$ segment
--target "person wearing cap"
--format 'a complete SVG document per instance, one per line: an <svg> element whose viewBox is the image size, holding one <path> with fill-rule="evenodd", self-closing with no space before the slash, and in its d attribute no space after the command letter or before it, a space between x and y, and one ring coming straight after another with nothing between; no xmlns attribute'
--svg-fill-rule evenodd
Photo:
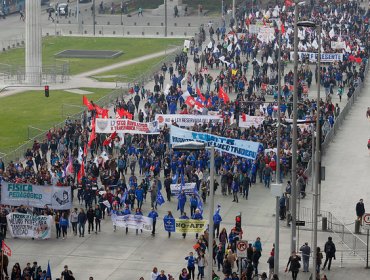
<svg viewBox="0 0 370 280"><path fill-rule="evenodd" d="M304 242L306 243L300 247L300 250L302 255L303 267L303 272L309 272L309 261L311 250L312 249L308 246L308 242Z"/></svg>

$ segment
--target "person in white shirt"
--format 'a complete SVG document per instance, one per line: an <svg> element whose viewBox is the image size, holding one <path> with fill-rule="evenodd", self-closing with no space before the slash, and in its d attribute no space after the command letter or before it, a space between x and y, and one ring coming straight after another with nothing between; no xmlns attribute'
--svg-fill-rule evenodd
<svg viewBox="0 0 370 280"><path fill-rule="evenodd" d="M158 271L157 267L154 267L151 273L151 275L150 279L152 280L156 280L159 274Z"/></svg>

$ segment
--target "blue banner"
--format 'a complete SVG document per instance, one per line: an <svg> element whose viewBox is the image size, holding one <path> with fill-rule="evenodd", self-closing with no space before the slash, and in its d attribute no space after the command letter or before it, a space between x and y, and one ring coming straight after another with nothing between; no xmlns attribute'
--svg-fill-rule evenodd
<svg viewBox="0 0 370 280"><path fill-rule="evenodd" d="M209 146L214 146L217 150L245 158L251 159L255 159L257 157L258 149L261 143L249 141L218 136L206 133L197 132L191 131L184 129L179 128L175 126L171 126L170 137L170 144L176 144L191 141L196 141L205 143Z"/></svg>
<svg viewBox="0 0 370 280"><path fill-rule="evenodd" d="M171 232L175 232L176 229L175 220L174 218L164 218L164 227L166 231Z"/></svg>

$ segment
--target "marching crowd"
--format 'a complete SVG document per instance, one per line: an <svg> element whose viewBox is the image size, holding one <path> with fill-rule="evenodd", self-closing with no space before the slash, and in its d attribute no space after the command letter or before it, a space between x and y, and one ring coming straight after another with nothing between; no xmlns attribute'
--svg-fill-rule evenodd
<svg viewBox="0 0 370 280"><path fill-rule="evenodd" d="M255 184L262 183L267 189L276 176L277 165L281 165L278 179L286 184L286 192L280 203L280 217L285 220L286 198L290 195L291 187L290 177L291 163L292 126L289 121L292 117L293 72L289 69L293 40L293 8L286 4L283 8L278 8L279 20L273 18L276 8L252 13L247 10L240 10L230 32L226 33L226 26L213 30L213 26L208 27L210 42L206 47L193 38L174 62L163 66L154 76L154 89L137 84L130 90L131 96L117 99L114 105L114 113L125 112L127 118L134 118L141 122L155 121L155 114L208 114L214 111L223 118L223 122L195 124L190 130L200 132L206 132L219 136L258 142L262 145L255 160L224 153L215 153L216 192L220 186L221 195L232 197L234 203L239 203L239 195L248 200L250 188ZM71 186L80 207L67 211L54 211L50 209L33 209L35 214L53 214L57 238L66 238L71 225L73 234L84 238L86 223L88 234L100 232L101 220L113 214L128 214L143 215L143 205L151 210L145 215L153 219L153 236L158 215L156 209L161 203L161 190L165 190L167 201L172 200L170 184L191 182L196 184L196 192L190 197L181 192L178 197L178 207L180 219L202 219L203 206L209 194L209 179L210 155L208 151L177 152L171 149L169 142L170 125L165 125L158 135L128 134L111 139L103 134L93 134L92 122L101 114L99 106L91 102L93 108L83 113L80 120L66 120L64 128L51 129L41 143L36 141L25 154L25 161L3 163L0 158L0 179L9 182L43 185ZM343 60L324 63L320 69L315 69L309 59L303 57L300 63L298 77L298 120L315 120L318 111L322 127L330 130L339 114L343 94L350 98L363 79L368 58L369 45L367 39L368 15L355 1L340 5L333 1L328 1L319 6L302 6L299 17L322 23L323 35L322 49L325 53L340 52L331 48L331 41L345 42ZM236 242L240 240L243 230L235 226L228 233L225 227L220 230L221 216L217 211L214 217L216 241L212 244L212 254L217 269L214 273L214 279L239 280L236 270L242 270L242 279L252 279L253 275L259 275L258 266L262 250L260 238L249 245L247 258L240 264L235 257ZM208 253L208 230L197 239L192 252L185 256L186 266L179 274L179 280L194 279L197 266L197 279L204 277L204 268L208 265L204 256ZM306 195L305 189L307 178L304 172L311 157L312 133L314 129L311 124L301 124L298 130L298 172L297 182L303 199ZM281 96L281 151L276 151L278 102L278 36L282 33L281 70L282 89ZM300 52L317 52L317 30L308 28L300 30ZM13 267L11 279L31 279L43 279L45 274L34 262L34 268L27 265L22 274L19 265ZM2 206L0 216L1 237L6 238L6 214L13 211L24 213L32 211L25 206L15 207ZM273 38L262 38L248 31L250 26L261 23L275 29ZM325 91L325 96L318 105L308 94L314 79L317 83L319 75L321 84ZM261 126L240 128L238 123L246 116L265 116ZM295 280L300 267L300 257L294 252L289 259L288 268ZM273 247L269 259L269 272L261 275L261 279L279 279L273 272ZM150 280L175 279L154 267ZM324 250L330 264L336 249L330 243ZM187 100L189 96L196 100L198 106L190 106ZM67 272L62 279L74 279L67 267ZM187 200L190 208L190 217L184 212ZM195 64L194 69L189 69L188 62L191 58ZM333 101L333 94L339 95L339 104ZM303 253L304 271L308 270ZM280 154L281 161L277 162L276 152ZM169 210L167 217L174 216ZM199 32L205 36L206 30Z"/></svg>

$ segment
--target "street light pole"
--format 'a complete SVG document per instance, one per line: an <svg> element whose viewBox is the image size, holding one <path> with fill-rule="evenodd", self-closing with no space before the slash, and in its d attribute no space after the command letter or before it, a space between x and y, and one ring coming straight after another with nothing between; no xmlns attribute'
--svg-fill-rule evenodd
<svg viewBox="0 0 370 280"><path fill-rule="evenodd" d="M235 0L233 0L232 5L233 5L232 8L232 16L235 21Z"/></svg>
<svg viewBox="0 0 370 280"><path fill-rule="evenodd" d="M296 0L295 5L295 9L294 32L294 83L293 106L293 122L292 145L292 180L291 203L291 251L296 251L296 223L297 197L298 193L296 181L297 181L297 112L298 90L298 29L298 3Z"/></svg>
<svg viewBox="0 0 370 280"><path fill-rule="evenodd" d="M164 0L164 6L165 12L164 10L165 14L165 27L164 34L166 38L167 36L167 0Z"/></svg>
<svg viewBox="0 0 370 280"><path fill-rule="evenodd" d="M317 239L318 217L318 192L320 179L320 143L321 139L320 114L320 106L319 108L320 100L320 88L321 76L320 72L321 62L321 26L318 26L317 30L318 36L318 48L317 69L318 73L317 94L317 98L316 105L317 109L316 114L316 141L315 164L315 175L314 198L314 209L313 232L313 258L314 278L312 279L317 279L317 269L316 271L317 263Z"/></svg>
<svg viewBox="0 0 370 280"><path fill-rule="evenodd" d="M280 144L281 132L281 111L280 106L281 106L280 102L281 94L281 31L279 28L278 37L278 48L279 46L278 53L278 108L277 112L278 114L277 137L277 141L276 164L276 184L280 184L280 150L281 142ZM274 263L274 274L278 275L279 271L279 230L280 224L279 217L280 219L279 211L280 207L279 206L279 196L276 196L276 202L275 225L275 240Z"/></svg>
<svg viewBox="0 0 370 280"><path fill-rule="evenodd" d="M212 280L213 270L213 257L214 227L214 223L213 219L214 211L214 171L215 149L213 145L209 149L211 153L210 162L210 187L209 208L209 230L208 234L209 238L208 247L208 279Z"/></svg>
<svg viewBox="0 0 370 280"><path fill-rule="evenodd" d="M93 0L93 12L92 10L93 16L93 35L95 36L96 32L96 28L95 21L96 23L95 15L95 11L96 7L95 4L95 0Z"/></svg>

